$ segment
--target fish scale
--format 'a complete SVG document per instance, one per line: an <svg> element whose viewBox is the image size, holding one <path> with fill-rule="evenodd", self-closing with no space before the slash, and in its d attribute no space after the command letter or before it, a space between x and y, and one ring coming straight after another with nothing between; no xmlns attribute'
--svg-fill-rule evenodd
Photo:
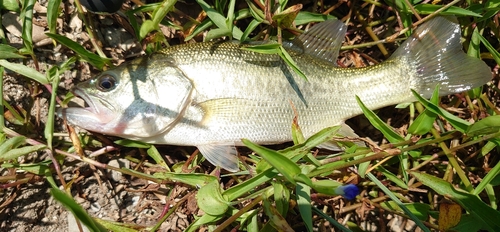
<svg viewBox="0 0 500 232"><path fill-rule="evenodd" d="M104 72L91 80L77 85L75 92L89 104L89 108L68 108L59 110L59 115L66 118L68 122L89 130L149 143L196 146L210 162L231 171L238 171L238 163L235 146L242 145L241 139L245 138L260 144L279 143L292 140L291 125L296 110L300 127L306 138L324 128L343 124L341 134L353 136L354 132L343 123L346 119L362 113L355 97L359 97L368 108L375 109L394 104L414 101L412 88L426 98L430 97L438 84L441 95L462 92L482 85L491 79L491 71L483 61L466 55L461 49L459 25L441 17L437 17L419 27L394 53L389 59L377 65L360 68L337 68L335 62L346 28L341 22L332 20L320 23L284 46L307 79L300 78L278 55L258 53L241 48L250 45L233 42L211 42L188 44L170 47L147 57L143 57Z"/></svg>

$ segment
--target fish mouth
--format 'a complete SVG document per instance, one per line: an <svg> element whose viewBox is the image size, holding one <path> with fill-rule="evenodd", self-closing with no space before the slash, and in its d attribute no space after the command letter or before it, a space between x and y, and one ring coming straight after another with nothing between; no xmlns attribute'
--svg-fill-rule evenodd
<svg viewBox="0 0 500 232"><path fill-rule="evenodd" d="M82 98L84 101L88 106L89 107L82 107L82 109L86 110L95 114L100 114L100 109L103 107L98 107L95 100L94 100L87 94L81 89L77 87L74 88L72 92L74 95L74 96Z"/></svg>
<svg viewBox="0 0 500 232"><path fill-rule="evenodd" d="M71 92L77 97L83 99L85 103L89 107L70 107L66 108L58 109L57 113L59 117L65 119L71 124L77 125L84 128L88 127L88 125L101 126L109 123L113 120L116 119L113 106L103 99L97 97L93 97L87 93L82 89L76 86Z"/></svg>

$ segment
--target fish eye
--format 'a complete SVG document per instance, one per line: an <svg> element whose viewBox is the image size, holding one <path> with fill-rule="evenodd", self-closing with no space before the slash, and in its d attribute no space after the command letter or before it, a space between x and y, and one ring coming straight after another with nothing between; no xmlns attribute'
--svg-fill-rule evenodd
<svg viewBox="0 0 500 232"><path fill-rule="evenodd" d="M99 90L105 92L113 90L116 86L116 80L113 76L109 75L103 75L98 78L97 81L96 85Z"/></svg>

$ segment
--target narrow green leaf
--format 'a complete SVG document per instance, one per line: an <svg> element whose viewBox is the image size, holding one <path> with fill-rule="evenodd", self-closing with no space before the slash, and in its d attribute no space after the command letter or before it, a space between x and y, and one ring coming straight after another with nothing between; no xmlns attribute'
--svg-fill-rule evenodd
<svg viewBox="0 0 500 232"><path fill-rule="evenodd" d="M160 23L165 17L173 8L177 0L164 0L161 4L160 6L156 7L154 11L153 10L153 15L152 20L155 25L159 25L156 27L158 28Z"/></svg>
<svg viewBox="0 0 500 232"><path fill-rule="evenodd" d="M261 230L262 231L272 231L274 230L268 226L272 225L277 231L284 231L289 232L293 231L293 230L286 220L273 206L270 201L266 198L263 199L264 213L268 216L269 220L269 223L264 226Z"/></svg>
<svg viewBox="0 0 500 232"><path fill-rule="evenodd" d="M314 206L312 206L313 211L319 215L324 218L333 225L337 228L343 231L344 232L352 232L352 230L351 230L340 223L336 220L332 218L328 215ZM364 230L360 230L358 231L362 231Z"/></svg>
<svg viewBox="0 0 500 232"><path fill-rule="evenodd" d="M47 146L43 145L35 145L33 146L27 146L10 150L4 153L0 153L0 162L17 159L19 157L26 155L30 153L44 149Z"/></svg>
<svg viewBox="0 0 500 232"><path fill-rule="evenodd" d="M399 142L404 141L404 138L393 130L392 128L385 123L372 111L365 106L358 96L356 96L356 99L362 110L364 114L373 126L377 129L382 132L382 133L391 143L395 143Z"/></svg>
<svg viewBox="0 0 500 232"><path fill-rule="evenodd" d="M404 189L408 189L408 185L399 177L392 173L388 170L381 166L378 166L377 169L377 171L379 171L391 181L400 187Z"/></svg>
<svg viewBox="0 0 500 232"><path fill-rule="evenodd" d="M482 3L484 4L479 4L479 5L484 7L486 9L499 9L500 7L500 2L498 1L488 1L486 2Z"/></svg>
<svg viewBox="0 0 500 232"><path fill-rule="evenodd" d="M311 192L311 187L303 183L298 183L296 186L297 202L300 214L304 223L305 224L308 231L311 232L313 231L312 216L311 201L310 190Z"/></svg>
<svg viewBox="0 0 500 232"><path fill-rule="evenodd" d="M452 6L439 13L442 15L446 15L467 16L471 16L480 18L482 17L481 15L476 13L459 7L453 6ZM440 5L426 4L418 4L413 7L417 10L418 13L423 14L431 14L440 9L444 6Z"/></svg>
<svg viewBox="0 0 500 232"><path fill-rule="evenodd" d="M335 17L331 15L327 15L316 13L315 13L303 11L299 12L294 21L295 25L301 25L306 24L312 22L322 22L331 19L335 19Z"/></svg>
<svg viewBox="0 0 500 232"><path fill-rule="evenodd" d="M500 176L498 175L500 172L500 162L499 162L495 164L495 165L484 177L478 185L474 190L473 194L477 196L480 193L485 189L487 185L491 184L495 177Z"/></svg>
<svg viewBox="0 0 500 232"><path fill-rule="evenodd" d="M19 12L20 8L19 7L19 1L17 0L4 0L0 1L0 9L3 9L11 11Z"/></svg>
<svg viewBox="0 0 500 232"><path fill-rule="evenodd" d="M146 149L151 147L152 145L145 143L142 142L125 139L120 139L122 140L117 140L113 142L121 146L128 147L143 148L147 148Z"/></svg>
<svg viewBox="0 0 500 232"><path fill-rule="evenodd" d="M487 227L488 231L500 231L500 212L494 209L487 205L482 201L475 195L459 190L455 189L452 185L444 180L428 174L411 171L409 172L418 179L422 183L427 186L431 188L439 194L445 196L450 199L461 205L465 209L472 215L474 216L478 223L481 223Z"/></svg>
<svg viewBox="0 0 500 232"><path fill-rule="evenodd" d="M23 46L24 44L25 48L29 54L33 54L33 43L32 38L33 38L32 34L33 20L33 10L35 2L35 0L24 0L23 2L23 6L21 14L21 19L23 23L22 32Z"/></svg>
<svg viewBox="0 0 500 232"><path fill-rule="evenodd" d="M286 186L285 184L280 181L275 181L271 182L272 186L273 186L274 192L274 199L277 211L281 214L281 215L286 217L288 211L290 196L290 191Z"/></svg>
<svg viewBox="0 0 500 232"><path fill-rule="evenodd" d="M295 144L300 144L305 142L305 138L299 125L297 120L294 119L292 123L291 129L292 135L292 140L294 143Z"/></svg>
<svg viewBox="0 0 500 232"><path fill-rule="evenodd" d="M102 70L105 65L111 66L111 59L107 58L103 58L98 55L97 55L86 50L84 47L77 43L64 36L59 35L50 33L46 33L46 35L72 50L76 53L84 60L91 64L93 66L101 70Z"/></svg>
<svg viewBox="0 0 500 232"><path fill-rule="evenodd" d="M192 38L205 31L212 26L213 26L213 22L208 19L207 19L203 21L203 22L196 26L194 30L192 31L190 35L186 37L184 41L188 41L192 39Z"/></svg>
<svg viewBox="0 0 500 232"><path fill-rule="evenodd" d="M164 20L165 16L172 10L174 6L177 1L175 0L164 0L159 4L155 4L150 7L141 9L140 11L153 10L152 19L143 21L138 32L139 40L142 41L150 32L154 31L158 31L160 27L159 28L160 23ZM128 17L130 18L134 18L133 24L135 28L139 27L133 14ZM159 34L156 36L160 36L163 38L159 40L164 39L163 34Z"/></svg>
<svg viewBox="0 0 500 232"><path fill-rule="evenodd" d="M5 141L6 137L5 132L4 134L5 123L4 112L5 108L4 107L4 103L3 94L1 94L0 97L0 144L1 144ZM3 87L4 81L3 83L4 73L4 67L2 66L0 66L0 92L3 93L4 85Z"/></svg>
<svg viewBox="0 0 500 232"><path fill-rule="evenodd" d="M293 59L286 50L286 49L283 48L283 46L279 46L280 52L278 53L281 57L294 71L296 73L305 80L308 81L308 80L305 74L302 72Z"/></svg>
<svg viewBox="0 0 500 232"><path fill-rule="evenodd" d="M427 133L433 128L433 124L437 116L436 114L428 110L424 110L414 121L410 126L408 129L408 133L419 135L423 135ZM433 94L430 101L435 104L439 104L439 85L437 85L434 90Z"/></svg>
<svg viewBox="0 0 500 232"><path fill-rule="evenodd" d="M0 59L20 58L25 58L25 57L19 54L17 49L11 46L4 44L0 44Z"/></svg>
<svg viewBox="0 0 500 232"><path fill-rule="evenodd" d="M332 126L334 127L330 127L323 129L307 139L303 144L304 148L308 150L310 150L315 147L328 141L332 140L332 138L336 136L338 131L340 130L341 126Z"/></svg>
<svg viewBox="0 0 500 232"><path fill-rule="evenodd" d="M244 9L241 9L235 12L235 15L234 20L236 21L241 20L247 18L251 18L252 16L250 12L250 9L246 8L242 8Z"/></svg>
<svg viewBox="0 0 500 232"><path fill-rule="evenodd" d="M404 205L416 216L421 220L426 221L429 217L429 213L431 209L429 204L421 203L406 203L402 205ZM395 211L402 211L402 210L395 201L387 201L379 204L384 208Z"/></svg>
<svg viewBox="0 0 500 232"><path fill-rule="evenodd" d="M121 232L136 232L141 231L140 228L143 231L146 231L146 228L147 227L134 224L130 224L117 222L104 220L103 219L95 218L94 220L105 227L108 231Z"/></svg>
<svg viewBox="0 0 500 232"><path fill-rule="evenodd" d="M371 173L367 173L367 177L373 182L387 195L404 211L406 215L410 217L416 224L419 227L424 231L426 232L430 232L430 230L419 220L417 216L412 213L394 194L393 192L392 192Z"/></svg>
<svg viewBox="0 0 500 232"><path fill-rule="evenodd" d="M460 231L464 232L471 231L486 231L486 228L483 228L483 226L480 222L479 224L477 220L473 215L467 214L463 214L461 217L459 224L452 228L451 227L451 231Z"/></svg>
<svg viewBox="0 0 500 232"><path fill-rule="evenodd" d="M235 200L245 194L255 189L259 186L263 184L267 183L279 173L276 170L272 169L268 169L243 182L237 185L230 188L223 192L223 195L226 196L229 201L231 201Z"/></svg>
<svg viewBox="0 0 500 232"><path fill-rule="evenodd" d="M42 84L48 84L49 82L45 75L42 74L31 68L24 65L15 63L11 63L6 60L0 59L0 66L2 66L14 72L18 73L27 77Z"/></svg>
<svg viewBox="0 0 500 232"><path fill-rule="evenodd" d="M170 172L170 169L165 161L154 145L151 145L149 149L147 150L147 154L152 158L154 159L157 164L163 167L168 171Z"/></svg>
<svg viewBox="0 0 500 232"><path fill-rule="evenodd" d="M52 92L49 106L48 115L47 121L44 130L44 135L47 141L48 148L52 150L53 135L54 131L55 110L57 102L56 101L57 95L57 91L59 84L59 72L56 67L54 76L46 78L51 79L52 83ZM50 72L47 72L48 76Z"/></svg>
<svg viewBox="0 0 500 232"><path fill-rule="evenodd" d="M14 118L10 119L9 122L15 124L15 125L19 125L21 126L25 125L25 118L22 116L21 116L19 112L15 109L4 99L2 101L3 106L12 114Z"/></svg>
<svg viewBox="0 0 500 232"><path fill-rule="evenodd" d="M244 46L240 48L243 50L251 51L264 54L278 54L279 50L279 49L281 46L280 44L273 42L269 42L271 43L267 43L254 45Z"/></svg>
<svg viewBox="0 0 500 232"><path fill-rule="evenodd" d="M232 28L232 39L241 40L241 38L243 34L243 33L238 27L234 26Z"/></svg>
<svg viewBox="0 0 500 232"><path fill-rule="evenodd" d="M248 4L250 13L254 19L255 19L260 22L264 22L265 21L265 17L264 12L251 1L250 0L246 0L247 4Z"/></svg>
<svg viewBox="0 0 500 232"><path fill-rule="evenodd" d="M56 189L51 189L50 191L53 197L58 201L63 204L66 208L67 209L72 212L75 217L76 218L82 222L89 230L96 232L105 232L108 230L105 228L90 217L84 209L63 191Z"/></svg>
<svg viewBox="0 0 500 232"><path fill-rule="evenodd" d="M213 8L208 5L205 1L201 0L196 0L196 1L202 8L207 14L207 15L217 27L221 29L225 29L229 31L231 31L229 27L228 29L226 22L226 18L218 12Z"/></svg>
<svg viewBox="0 0 500 232"><path fill-rule="evenodd" d="M488 40L487 40L481 35L478 32L474 31L475 35L476 36L480 39L483 44L491 54L496 62L496 63L500 65L500 53L490 44Z"/></svg>
<svg viewBox="0 0 500 232"><path fill-rule="evenodd" d="M422 97L416 92L413 89L412 92L417 100L429 110L434 113L439 115L446 119L447 121L459 131L461 132L465 132L470 124L470 123L458 117L453 115L445 110L439 107L426 99Z"/></svg>
<svg viewBox="0 0 500 232"><path fill-rule="evenodd" d="M198 229L199 227L208 225L220 220L224 217L222 216L214 216L209 214L205 214L200 217L195 219L195 221L188 226L185 230L185 232L192 232L199 231Z"/></svg>
<svg viewBox="0 0 500 232"><path fill-rule="evenodd" d="M479 29L478 27L475 27L472 34L469 44L468 51L467 49L467 54L472 57L479 58L480 58L480 46Z"/></svg>
<svg viewBox="0 0 500 232"><path fill-rule="evenodd" d="M483 119L469 126L465 132L467 136L472 137L482 135L491 134L500 131L500 115L493 115L495 116L490 116Z"/></svg>
<svg viewBox="0 0 500 232"><path fill-rule="evenodd" d="M217 178L214 176L204 174L196 173L180 173L162 172L158 172L153 174L154 177L159 179L180 182L195 187L200 187L212 182L217 181Z"/></svg>
<svg viewBox="0 0 500 232"><path fill-rule="evenodd" d="M252 32L262 23L255 19L253 19L249 24L242 35L240 40L243 41L247 41L250 34Z"/></svg>
<svg viewBox="0 0 500 232"><path fill-rule="evenodd" d="M228 36L231 35L231 31L225 28L215 28L217 29L212 29L209 31L207 33L204 39L205 41L209 41L213 39L219 38L224 36Z"/></svg>
<svg viewBox="0 0 500 232"><path fill-rule="evenodd" d="M290 182L295 185L296 184L295 179L301 172L300 168L293 162L289 159L285 157L280 153L271 149L255 144L246 139L242 139L243 144L255 152L260 155L270 164L275 168Z"/></svg>
<svg viewBox="0 0 500 232"><path fill-rule="evenodd" d="M311 186L316 192L324 194L333 196L338 195L335 191L337 187L342 186L343 184L339 182L327 179L323 179L325 180L321 180L313 181Z"/></svg>
<svg viewBox="0 0 500 232"><path fill-rule="evenodd" d="M49 167L52 163L52 161L51 160L47 160L39 163L24 164L10 163L3 163L1 166L5 168L14 168L17 170L21 170L29 172L37 175L46 176L47 179L50 183L50 177L52 174ZM52 183L51 182L52 187L56 186L57 188L57 185L52 185Z"/></svg>
<svg viewBox="0 0 500 232"><path fill-rule="evenodd" d="M10 150L14 149L25 143L26 139L26 137L22 136L17 136L7 140L3 143L0 146L0 158L2 154L4 154Z"/></svg>
<svg viewBox="0 0 500 232"><path fill-rule="evenodd" d="M47 10L47 23L49 28L49 32L54 34L55 32L56 34L57 19L59 15L60 11L60 7L62 0L50 0L52 1L48 1Z"/></svg>
<svg viewBox="0 0 500 232"><path fill-rule="evenodd" d="M226 19L226 28L232 28L234 27L233 22L234 24L234 15L236 0L230 0Z"/></svg>
<svg viewBox="0 0 500 232"><path fill-rule="evenodd" d="M316 166L320 166L314 157L309 158L306 156L310 156L310 150L318 146L319 145L332 140L332 138L336 136L340 126L336 126L332 127L326 128L315 134L307 139L304 143L298 144L288 148L279 151L279 153L286 157L294 162L298 162L302 158L307 161L315 165ZM256 169L257 172L261 172L270 168L270 164L267 162L258 162Z"/></svg>
<svg viewBox="0 0 500 232"><path fill-rule="evenodd" d="M140 15L140 13L153 11L162 3L150 3L125 12L126 15L134 31L137 38L142 41L143 37L140 36L140 29L142 25L138 23L137 19L137 15Z"/></svg>

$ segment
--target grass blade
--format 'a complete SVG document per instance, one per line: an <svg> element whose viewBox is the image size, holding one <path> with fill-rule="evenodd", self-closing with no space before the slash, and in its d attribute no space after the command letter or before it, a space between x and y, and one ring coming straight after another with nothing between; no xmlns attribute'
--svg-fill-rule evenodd
<svg viewBox="0 0 500 232"><path fill-rule="evenodd" d="M312 210L319 215L324 218L333 225L339 229L345 232L351 232L353 231L348 228L339 223L338 221L332 218L328 215L324 213L316 207L312 206Z"/></svg>
<svg viewBox="0 0 500 232"><path fill-rule="evenodd" d="M431 188L439 194L446 196L461 205L465 209L472 215L476 218L476 220L486 226L489 231L500 231L500 212L494 209L487 205L482 201L475 195L462 191L456 189L449 183L441 179L434 176L423 173L413 171L409 172L414 176L421 182L425 185Z"/></svg>
<svg viewBox="0 0 500 232"><path fill-rule="evenodd" d="M49 32L52 33L56 33L57 19L59 15L60 11L60 7L62 0L51 0L53 1L48 1L47 12L47 23L49 28Z"/></svg>
<svg viewBox="0 0 500 232"><path fill-rule="evenodd" d="M52 150L53 136L54 130L55 110L57 102L56 103L58 84L59 86L59 72L56 67L54 70L55 70L54 76L48 78L48 79L52 79L52 92L49 106L47 122L46 123L44 131L44 135L47 141L48 148ZM47 76L48 74L52 72L47 72Z"/></svg>
<svg viewBox="0 0 500 232"><path fill-rule="evenodd" d="M434 113L444 118L453 126L459 131L464 133L467 129L469 127L470 123L456 116L455 116L443 109L426 99L422 97L418 93L413 90L412 91L412 92L417 100L429 110Z"/></svg>
<svg viewBox="0 0 500 232"><path fill-rule="evenodd" d="M25 46L25 52L29 53L30 54L34 54L33 51L32 31L33 23L33 10L35 2L35 0L24 0L23 2L23 6L21 14L21 18L23 23L22 32L23 45Z"/></svg>
<svg viewBox="0 0 500 232"><path fill-rule="evenodd" d="M46 33L46 35L72 50L76 53L84 60L88 62L93 66L101 70L107 65L107 66L111 66L111 59L105 58L100 57L100 56L90 52L85 49L84 47L77 43L64 36L59 35L50 33Z"/></svg>
<svg viewBox="0 0 500 232"><path fill-rule="evenodd" d="M357 95L356 99L364 114L373 126L383 133L382 134L392 143L396 143L399 142L404 141L404 138L400 135L398 134L390 127L377 116L372 110L368 109L360 99Z"/></svg>
<svg viewBox="0 0 500 232"><path fill-rule="evenodd" d="M275 168L290 182L295 185L296 184L295 179L301 172L300 168L293 162L289 159L284 156L280 153L271 149L255 144L248 140L244 139L242 141L246 146L254 151L258 154L262 156L265 160Z"/></svg>
<svg viewBox="0 0 500 232"><path fill-rule="evenodd" d="M49 82L45 75L44 75L33 69L21 64L11 63L6 60L0 60L0 66L2 66L12 71L25 76L29 78L42 84L49 84Z"/></svg>
<svg viewBox="0 0 500 232"><path fill-rule="evenodd" d="M412 213L392 192L371 173L367 173L367 177L373 182L387 195L404 211L406 215L410 217L416 224L416 225L420 227L423 231L430 232L430 230L419 220L417 216Z"/></svg>
<svg viewBox="0 0 500 232"><path fill-rule="evenodd" d="M96 232L105 232L108 230L105 228L90 217L84 209L70 197L67 194L60 190L56 189L51 189L51 193L54 198L55 199L61 203L69 210L73 213L73 215L85 225L86 225L89 230Z"/></svg>
<svg viewBox="0 0 500 232"><path fill-rule="evenodd" d="M298 183L296 187L297 201L298 206L300 214L305 224L308 231L311 232L313 231L312 219L311 198L310 194L311 188L308 186L302 183Z"/></svg>

